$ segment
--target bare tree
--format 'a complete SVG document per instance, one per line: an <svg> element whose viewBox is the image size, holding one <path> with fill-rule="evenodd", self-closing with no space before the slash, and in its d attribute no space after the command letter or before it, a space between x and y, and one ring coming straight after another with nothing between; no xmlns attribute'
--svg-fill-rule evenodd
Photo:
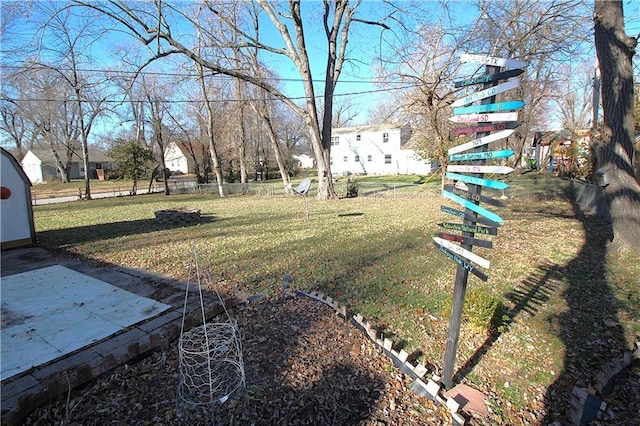
<svg viewBox="0 0 640 426"><path fill-rule="evenodd" d="M106 99L100 87L104 84L103 76L95 75L91 76L80 69L83 62L87 62L89 58L86 52L92 43L101 37L101 33L94 33L94 24L89 17L72 16L69 9L54 11L41 30L41 35L39 44L40 58L37 62L37 66L47 68L57 73L60 77L60 81L69 87L72 97L65 100L65 106L73 102L69 107L73 108L76 119L67 123L70 126L77 126L76 130L81 148L85 186L85 199L91 199L90 182L90 165L88 147L89 136L95 119L103 112ZM49 12L45 5L44 13Z"/></svg>
<svg viewBox="0 0 640 426"><path fill-rule="evenodd" d="M605 175L608 184L603 190L609 209L614 237L614 247L625 247L640 252L640 185L633 171L633 132L634 128L633 109L633 71L632 60L637 44L637 39L626 35L624 29L623 6L622 1L606 1L596 0L594 13L596 51L602 74L602 100L604 121L601 139L596 149L599 171Z"/></svg>
<svg viewBox="0 0 640 426"><path fill-rule="evenodd" d="M356 11L362 1L339 0L305 4L310 8L321 7L320 16L327 48L325 61L324 86L322 97L324 101L324 111L320 113L317 102L305 32L310 24L308 15L303 15L300 0L290 0L287 4L270 2L266 0L256 0L247 10L253 7L266 15L280 36L278 44L267 44L254 33L251 27L247 28L240 24L243 20L232 19L228 13L230 9L238 7L241 3L208 1L204 3L211 22L217 22L218 28L239 34L238 44L243 49L259 49L263 53L289 59L299 72L305 96L304 106L300 106L284 93L268 82L244 70L235 68L228 60L220 57L220 49L229 47L220 45L213 34L210 54L199 52L195 46L188 46L186 37L177 38L173 34L184 33L186 26L200 27L200 22L187 7L171 5L167 2L156 2L151 10L148 3L127 4L115 1L103 3L76 1L75 4L97 10L121 25L141 42L154 49L150 60L177 54L183 55L208 70L238 78L258 86L285 103L300 115L308 128L318 166L319 191L318 199L336 198L330 167L330 143L333 94L345 61L350 28L353 23L385 26L381 23L358 18ZM182 24L178 33L171 30ZM206 33L211 26L201 29Z"/></svg>
<svg viewBox="0 0 640 426"><path fill-rule="evenodd" d="M564 82L564 89L553 98L558 107L560 118L564 128L574 131L581 129L587 129L590 124L592 109L592 79L593 67L584 62L576 64L570 63L557 69L557 79Z"/></svg>
<svg viewBox="0 0 640 426"><path fill-rule="evenodd" d="M480 11L480 18L475 49L496 56L526 60L529 64L525 73L520 76L522 83L519 88L509 93L525 101L527 105L519 115L521 126L515 134L513 148L516 153L514 160L514 167L518 165L527 136L532 128L545 126L551 114L550 108L554 93L563 92L562 82L557 80L556 71L559 66L585 53L588 39L590 35L589 12L581 0L555 0L544 2L534 2L515 0L496 2L481 0L478 4Z"/></svg>

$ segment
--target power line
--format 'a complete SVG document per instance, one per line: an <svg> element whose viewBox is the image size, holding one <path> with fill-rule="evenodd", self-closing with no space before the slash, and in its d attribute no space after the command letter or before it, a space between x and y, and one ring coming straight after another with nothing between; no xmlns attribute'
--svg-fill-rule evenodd
<svg viewBox="0 0 640 426"><path fill-rule="evenodd" d="M161 71L142 71L144 72L103 69L93 69L77 68L75 72L97 73L127 75L144 75L164 77L199 78L202 77L198 74L189 72L185 73ZM358 84L398 84L398 80L376 80L372 79L368 80L363 79L357 80L344 80L340 79L339 83ZM52 70L52 67L40 65L31 66L17 65L2 65L1 68L13 69L19 71ZM307 80L300 78L261 77L262 80L269 81L292 82L302 82ZM222 79L234 79L234 77L219 73L212 72L204 75L207 77L218 77ZM70 68L66 68L54 67L58 71L75 71ZM314 79L310 82L317 83L324 83L325 79Z"/></svg>

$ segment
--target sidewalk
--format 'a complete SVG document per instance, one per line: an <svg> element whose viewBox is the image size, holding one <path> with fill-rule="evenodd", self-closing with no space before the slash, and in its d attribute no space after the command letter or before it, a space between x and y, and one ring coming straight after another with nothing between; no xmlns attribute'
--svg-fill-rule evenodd
<svg viewBox="0 0 640 426"><path fill-rule="evenodd" d="M39 205L44 205L76 201L80 201L78 196L63 196L65 197L43 198L32 197L32 205L36 206ZM115 197L130 196L129 191L109 191L111 192L95 193L91 194L92 199L109 198ZM138 189L136 196L150 193L148 189ZM152 193L156 193L164 191L160 189L155 190L155 192L152 188Z"/></svg>

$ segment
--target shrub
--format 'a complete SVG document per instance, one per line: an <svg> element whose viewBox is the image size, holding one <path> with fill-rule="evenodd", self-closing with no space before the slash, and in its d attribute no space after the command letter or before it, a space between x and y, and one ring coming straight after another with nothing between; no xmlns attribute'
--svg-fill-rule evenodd
<svg viewBox="0 0 640 426"><path fill-rule="evenodd" d="M500 299L480 289L473 289L466 292L463 313L463 320L469 323L472 327L489 332L501 325L502 321L503 306ZM449 317L451 310L452 302L452 298L447 298L444 302L442 313L445 317Z"/></svg>

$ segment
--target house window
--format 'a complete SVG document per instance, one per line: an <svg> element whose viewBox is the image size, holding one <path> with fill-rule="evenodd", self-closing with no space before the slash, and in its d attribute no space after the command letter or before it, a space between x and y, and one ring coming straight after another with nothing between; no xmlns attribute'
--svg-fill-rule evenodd
<svg viewBox="0 0 640 426"><path fill-rule="evenodd" d="M358 134L356 136L356 141L359 141L357 142L361 141L361 136L362 135Z"/></svg>
<svg viewBox="0 0 640 426"><path fill-rule="evenodd" d="M331 139L331 146L338 146L339 144L339 136L332 136Z"/></svg>
<svg viewBox="0 0 640 426"><path fill-rule="evenodd" d="M347 162L348 160L348 156L344 156L343 159L344 162Z"/></svg>
<svg viewBox="0 0 640 426"><path fill-rule="evenodd" d="M383 133L383 143L387 143L389 140L389 134L387 133Z"/></svg>
<svg viewBox="0 0 640 426"><path fill-rule="evenodd" d="M359 162L360 160L359 155L355 155L354 160L354 162Z"/></svg>
<svg viewBox="0 0 640 426"><path fill-rule="evenodd" d="M367 161L370 162L372 161L372 155L368 155L367 157Z"/></svg>
<svg viewBox="0 0 640 426"><path fill-rule="evenodd" d="M391 164L392 162L392 158L391 154L385 154L385 164Z"/></svg>

